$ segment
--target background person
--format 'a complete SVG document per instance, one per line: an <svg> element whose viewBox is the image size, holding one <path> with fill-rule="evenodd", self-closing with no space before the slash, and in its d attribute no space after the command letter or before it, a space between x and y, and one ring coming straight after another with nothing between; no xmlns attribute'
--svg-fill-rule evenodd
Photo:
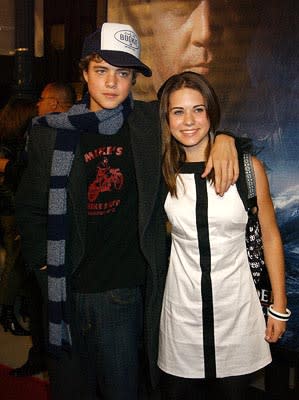
<svg viewBox="0 0 299 400"><path fill-rule="evenodd" d="M9 331L16 335L29 335L30 333L21 326L15 315L14 308L17 296L24 295L28 295L25 290L26 275L23 262L20 251L20 238L16 224L15 213L15 193L19 180L19 176L14 176L14 179L8 179L3 170L1 171L0 196L0 215L1 231L5 253L5 262L3 271L0 280L0 286L1 322L5 331ZM22 152L25 141L25 133L31 121L32 117L36 115L36 105L34 101L12 97L0 113L0 153L1 151L0 165L5 166L9 160L12 164L18 160Z"/></svg>
<svg viewBox="0 0 299 400"><path fill-rule="evenodd" d="M54 112L64 112L68 110L76 101L76 93L72 85L68 83L60 82L51 82L46 85L42 91L41 95L37 103L38 113L39 116Z"/></svg>
<svg viewBox="0 0 299 400"><path fill-rule="evenodd" d="M10 375L17 377L30 376L47 370L46 361L46 354L44 328L44 320L45 318L41 291L35 276L31 274L27 285L29 285L29 300L28 309L30 320L30 325L32 341L32 346L29 350L28 357L25 363L21 366L11 370ZM52 82L47 84L41 92L41 96L37 104L38 115L41 116L54 112L58 113L67 111L76 100L76 94L71 84L62 82ZM19 163L14 163L8 164L5 170L6 174L9 175L9 169L16 171L18 169L18 175L22 174L27 161L19 160Z"/></svg>
<svg viewBox="0 0 299 400"><path fill-rule="evenodd" d="M37 114L40 116L50 113L57 112L66 112L76 101L76 92L71 84L57 81L46 84L42 91L39 99L37 103L34 103L35 111L37 108ZM19 180L24 168L26 164L26 160L22 159L17 159L11 160L3 156L0 160L0 173L5 174L7 180L11 181L16 179Z"/></svg>
<svg viewBox="0 0 299 400"><path fill-rule="evenodd" d="M220 107L214 90L203 76L193 72L186 72L173 76L165 83L160 102L160 111L163 146L163 173L168 193L164 205L171 227L172 245L161 314L158 364L162 371L162 400L205 399L210 390L217 387L217 393L228 400L245 399L252 373L271 363L270 344L277 342L285 331L289 314L286 305L283 247L270 194L267 177L261 162L253 156L253 166L255 171L257 199L265 259L270 278L273 295L273 313L269 314L266 327L262 309L249 267L245 241L245 236L248 214L238 191L238 185L234 185L221 197L215 195L212 176L208 179L199 179L208 157L213 135L219 123Z"/></svg>

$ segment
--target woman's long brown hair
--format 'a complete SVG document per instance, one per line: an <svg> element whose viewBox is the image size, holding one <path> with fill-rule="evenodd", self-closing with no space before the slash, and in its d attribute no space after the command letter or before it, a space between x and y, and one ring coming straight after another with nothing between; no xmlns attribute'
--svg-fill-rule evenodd
<svg viewBox="0 0 299 400"><path fill-rule="evenodd" d="M5 106L0 112L0 139L22 139L27 128L32 118L37 116L36 101L27 99L17 98L12 97Z"/></svg>
<svg viewBox="0 0 299 400"><path fill-rule="evenodd" d="M189 71L171 76L164 84L159 91L158 96L160 99L160 116L162 135L162 170L165 181L169 191L172 196L177 196L176 185L176 180L179 173L180 167L186 159L186 156L184 148L172 135L169 128L169 98L172 93L182 88L189 88L200 92L204 99L208 117L210 122L210 133L212 136L218 126L220 119L220 108L217 96L214 90L206 79L202 75Z"/></svg>

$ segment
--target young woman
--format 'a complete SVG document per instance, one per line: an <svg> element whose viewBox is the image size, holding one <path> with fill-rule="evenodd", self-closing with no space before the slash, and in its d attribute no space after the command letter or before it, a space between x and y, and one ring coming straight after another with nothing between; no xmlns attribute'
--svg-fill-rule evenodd
<svg viewBox="0 0 299 400"><path fill-rule="evenodd" d="M213 175L204 180L201 175L208 157L211 143L220 118L220 110L216 93L204 77L192 72L183 72L168 79L164 85L161 97L160 112L163 140L163 172L168 192L164 205L171 228L172 245L161 316L158 366L162 371L162 385L163 399L201 399L217 387L223 399L238 400L245 397L252 373L271 363L269 344L277 341L285 331L287 319L290 313L286 306L283 248L270 195L267 177L261 162L253 156L253 165L256 178L257 198L265 257L273 292L272 316L268 316L267 327L249 267L245 241L245 232L248 216L235 184L222 196L217 195L213 187Z"/></svg>

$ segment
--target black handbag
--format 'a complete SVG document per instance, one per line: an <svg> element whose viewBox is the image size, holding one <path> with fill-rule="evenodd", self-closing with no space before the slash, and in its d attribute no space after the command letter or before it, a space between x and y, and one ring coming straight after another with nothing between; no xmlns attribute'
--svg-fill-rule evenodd
<svg viewBox="0 0 299 400"><path fill-rule="evenodd" d="M248 153L243 153L243 157L244 169L247 187L247 206L248 220L246 228L246 235L245 239L249 264L253 280L258 290L265 289L269 290L270 286L270 282L265 263L264 256L262 239L261 230L258 217L258 209L256 193L256 186L254 170L253 168L251 155Z"/></svg>
<svg viewBox="0 0 299 400"><path fill-rule="evenodd" d="M246 235L245 239L249 264L253 280L258 289L263 270L266 268L264 259L263 246L261 235L261 230L258 218L258 209L256 193L256 188L255 177L250 153L244 153L243 156L244 168L247 187L247 206L248 220L246 228Z"/></svg>

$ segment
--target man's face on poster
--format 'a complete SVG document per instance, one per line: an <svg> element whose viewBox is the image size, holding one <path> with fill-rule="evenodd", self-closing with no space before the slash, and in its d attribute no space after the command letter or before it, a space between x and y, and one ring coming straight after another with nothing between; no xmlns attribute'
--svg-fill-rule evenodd
<svg viewBox="0 0 299 400"><path fill-rule="evenodd" d="M152 19L152 64L154 84L156 91L169 76L187 70L191 70L206 75L212 85L221 90L225 90L224 87L241 83L244 78L244 67L246 54L251 35L249 31L250 19L248 2L241 0L204 0L200 1L188 0L183 1L167 0L151 0L150 5L150 12ZM247 24L241 23L245 16Z"/></svg>

